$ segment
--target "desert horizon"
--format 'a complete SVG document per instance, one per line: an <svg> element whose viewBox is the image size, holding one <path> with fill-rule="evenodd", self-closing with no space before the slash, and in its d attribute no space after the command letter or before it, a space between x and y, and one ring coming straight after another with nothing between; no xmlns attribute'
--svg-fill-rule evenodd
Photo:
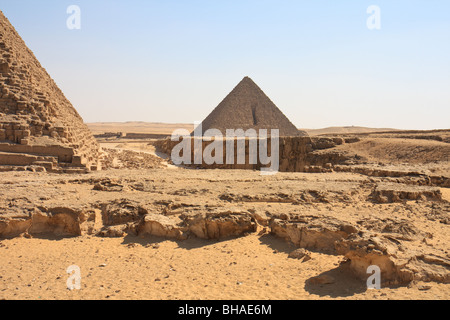
<svg viewBox="0 0 450 320"><path fill-rule="evenodd" d="M86 123L91 131L95 134L101 134L111 132L138 133L161 134L171 134L174 130L183 129L194 130L195 124L191 123L178 123L156 122L134 121L126 121L122 122L90 122ZM303 130L312 135L331 134L364 133L382 132L401 131L415 131L413 130L389 128L372 128L360 126L352 126L334 126L322 128L298 128L298 130ZM419 131L428 132L438 130L446 130L439 128L429 130L415 130Z"/></svg>

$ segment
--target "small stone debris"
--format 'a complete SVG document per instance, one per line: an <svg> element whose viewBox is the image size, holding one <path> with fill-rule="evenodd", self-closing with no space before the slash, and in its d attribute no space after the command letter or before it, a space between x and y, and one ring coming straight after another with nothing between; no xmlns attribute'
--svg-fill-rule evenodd
<svg viewBox="0 0 450 320"><path fill-rule="evenodd" d="M305 249L304 248L300 248L293 251L288 255L289 258L294 259L303 259L302 262L305 262L312 259L311 257L311 253Z"/></svg>
<svg viewBox="0 0 450 320"><path fill-rule="evenodd" d="M265 226L258 234L258 236L261 236L266 234L267 233L268 233L267 229Z"/></svg>
<svg viewBox="0 0 450 320"><path fill-rule="evenodd" d="M160 247L160 245L155 243L156 244L148 244L144 247L146 248L159 249Z"/></svg>
<svg viewBox="0 0 450 320"><path fill-rule="evenodd" d="M320 285L323 284L331 284L335 283L335 278L331 276L327 275L319 275L319 276L309 279L309 283L312 284Z"/></svg>
<svg viewBox="0 0 450 320"><path fill-rule="evenodd" d="M429 285L419 285L418 288L418 290L422 291L426 291L431 289L431 286Z"/></svg>

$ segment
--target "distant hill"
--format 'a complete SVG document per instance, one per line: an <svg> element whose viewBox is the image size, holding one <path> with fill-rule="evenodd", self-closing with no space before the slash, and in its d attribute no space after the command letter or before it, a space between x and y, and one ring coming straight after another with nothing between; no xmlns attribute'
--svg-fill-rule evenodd
<svg viewBox="0 0 450 320"><path fill-rule="evenodd" d="M306 131L310 136L314 136L328 134L342 134L373 133L380 132L395 131L399 131L398 129L386 128L372 128L353 126L347 126L343 127L330 127L319 129L300 129Z"/></svg>

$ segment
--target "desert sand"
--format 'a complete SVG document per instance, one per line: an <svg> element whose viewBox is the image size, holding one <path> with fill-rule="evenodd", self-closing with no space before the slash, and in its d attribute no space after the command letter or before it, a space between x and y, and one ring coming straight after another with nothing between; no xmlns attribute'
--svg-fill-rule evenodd
<svg viewBox="0 0 450 320"><path fill-rule="evenodd" d="M316 253L312 253L312 260L302 263L295 259L288 258L288 253L295 248L280 240L267 236L250 236L219 242L194 239L182 242L171 241L158 238L101 238L88 236L62 239L15 239L2 241L0 250L3 261L0 265L0 299L70 299L193 299L245 299L281 300L318 299L448 299L450 294L449 284L416 283L409 287L385 287L380 290L367 290L364 282L353 277L351 273L339 267L342 257ZM81 268L81 290L68 290L66 284L69 275L64 271L74 263ZM331 275L336 283L319 285L307 285L306 280L324 273Z"/></svg>

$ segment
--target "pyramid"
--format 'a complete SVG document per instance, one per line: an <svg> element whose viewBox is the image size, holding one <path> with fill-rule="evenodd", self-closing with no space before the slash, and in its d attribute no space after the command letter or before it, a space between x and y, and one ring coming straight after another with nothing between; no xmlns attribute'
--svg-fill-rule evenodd
<svg viewBox="0 0 450 320"><path fill-rule="evenodd" d="M39 166L51 171L66 171L78 169L94 170L99 168L100 147L83 120L27 46L2 12L0 10L0 166Z"/></svg>
<svg viewBox="0 0 450 320"><path fill-rule="evenodd" d="M290 121L265 94L249 77L245 77L211 113L202 123L202 135L209 129L216 129L221 131L223 136L226 136L226 129L242 129L246 131L249 129L255 129L258 134L260 129L267 129L269 135L271 129L279 129L279 136L306 136L306 133L298 130Z"/></svg>

